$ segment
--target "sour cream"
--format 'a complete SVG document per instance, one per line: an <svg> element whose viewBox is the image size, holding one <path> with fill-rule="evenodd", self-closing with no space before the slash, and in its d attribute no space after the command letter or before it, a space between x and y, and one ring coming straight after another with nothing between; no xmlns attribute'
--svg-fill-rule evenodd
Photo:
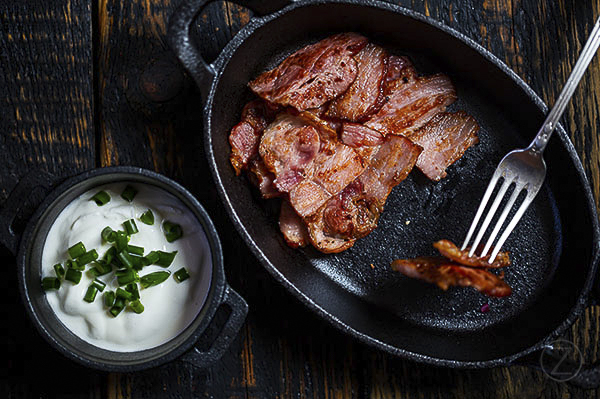
<svg viewBox="0 0 600 399"><path fill-rule="evenodd" d="M167 269L153 265L144 267L138 274L142 276L152 272L168 270L172 273L185 266L191 278L179 284L172 276L159 285L140 290L140 300L146 309L139 315L126 308L115 318L104 305L102 292L98 292L94 303L85 302L83 298L93 278L85 271L79 284L64 280L59 290L46 292L47 300L58 318L69 330L85 341L100 348L121 352L131 352L153 348L169 341L186 328L195 318L206 300L211 278L211 255L206 236L200 224L192 212L179 200L162 189L149 185L137 183L128 183L139 191L132 202L127 202L120 196L127 183L121 183L97 187L85 193L73 201L62 211L53 224L46 238L42 256L42 277L55 277L53 266L58 263L64 264L68 258L67 249L78 242L82 241L87 250L95 249L101 258L111 245L101 241L101 230L108 225L114 230L123 230L123 221L135 218L139 232L132 235L129 244L144 247L145 254L152 250L178 251L173 262ZM178 224L183 228L183 236L172 243L167 242L161 226L165 219ZM101 207L89 199L100 190L106 191L112 199ZM107 284L105 290L116 290L118 286L114 273L99 277ZM155 220L153 225L147 225L139 221L139 216L149 209L153 211Z"/></svg>

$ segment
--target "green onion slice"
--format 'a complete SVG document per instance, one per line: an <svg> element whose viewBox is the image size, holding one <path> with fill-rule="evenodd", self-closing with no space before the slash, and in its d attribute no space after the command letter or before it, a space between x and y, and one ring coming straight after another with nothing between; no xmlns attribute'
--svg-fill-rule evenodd
<svg viewBox="0 0 600 399"><path fill-rule="evenodd" d="M173 261L177 252L177 251L170 252L156 251L158 253L159 259L153 263L162 267L169 267Z"/></svg>
<svg viewBox="0 0 600 399"><path fill-rule="evenodd" d="M132 202L138 191L133 187L129 185L127 185L121 195L122 198L129 202Z"/></svg>
<svg viewBox="0 0 600 399"><path fill-rule="evenodd" d="M59 263L53 266L53 268L57 277L60 279L63 279L65 275L65 270L63 266Z"/></svg>
<svg viewBox="0 0 600 399"><path fill-rule="evenodd" d="M160 257L159 253L156 251L152 251L147 254L147 255L143 257L144 263L146 265L151 265L159 261Z"/></svg>
<svg viewBox="0 0 600 399"><path fill-rule="evenodd" d="M92 303L95 299L98 292L98 291L97 287L92 284L92 285L89 286L84 297L84 300L89 303Z"/></svg>
<svg viewBox="0 0 600 399"><path fill-rule="evenodd" d="M98 255L97 250L93 249L78 257L76 260L79 265L83 267L83 266L88 264L98 259Z"/></svg>
<svg viewBox="0 0 600 399"><path fill-rule="evenodd" d="M131 269L120 269L122 270L117 270L115 273L117 277L117 281L120 286L126 285L128 284L139 280L139 278L135 270Z"/></svg>
<svg viewBox="0 0 600 399"><path fill-rule="evenodd" d="M125 251L122 251L117 254L117 258L121 263L124 267L128 268L132 268L133 266L131 258L129 254Z"/></svg>
<svg viewBox="0 0 600 399"><path fill-rule="evenodd" d="M116 296L114 292L109 290L110 291L106 291L103 295L104 303L105 306L110 308L110 307L114 305Z"/></svg>
<svg viewBox="0 0 600 399"><path fill-rule="evenodd" d="M105 289L106 285L107 284L97 278L92 282L92 286L94 286L101 292Z"/></svg>
<svg viewBox="0 0 600 399"><path fill-rule="evenodd" d="M178 239L183 235L183 231L180 225L169 221L164 221L163 224L163 230L166 238L168 242L172 242Z"/></svg>
<svg viewBox="0 0 600 399"><path fill-rule="evenodd" d="M154 272L140 277L140 283L143 288L148 288L159 284L167 280L171 273L167 271L160 271L158 272Z"/></svg>
<svg viewBox="0 0 600 399"><path fill-rule="evenodd" d="M130 235L137 233L139 231L134 219L130 219L124 222L123 221L123 225L127 234Z"/></svg>
<svg viewBox="0 0 600 399"><path fill-rule="evenodd" d="M128 241L128 237L126 233L122 231L117 231L116 234L116 238L115 242L116 246L116 250L119 252L125 249L126 249Z"/></svg>
<svg viewBox="0 0 600 399"><path fill-rule="evenodd" d="M115 317L117 317L125 307L125 300L122 298L116 298L113 305L110 309L109 312Z"/></svg>
<svg viewBox="0 0 600 399"><path fill-rule="evenodd" d="M65 276L65 280L71 281L72 282L76 285L81 281L82 273L81 271L71 268L70 268L66 270Z"/></svg>
<svg viewBox="0 0 600 399"><path fill-rule="evenodd" d="M75 259L82 255L86 253L86 249L83 243L80 241L72 246L68 249L68 253L71 259Z"/></svg>
<svg viewBox="0 0 600 399"><path fill-rule="evenodd" d="M144 307L142 303L138 299L133 301L129 304L129 306L135 313L139 314L143 312L144 311Z"/></svg>
<svg viewBox="0 0 600 399"><path fill-rule="evenodd" d="M84 266L86 265L80 265L78 261L79 260L75 260L69 259L65 262L67 269L71 269L80 271L84 270Z"/></svg>
<svg viewBox="0 0 600 399"><path fill-rule="evenodd" d="M110 200L110 195L104 191L100 191L94 195L94 196L90 199L95 201L95 202L98 206L102 206L109 202Z"/></svg>
<svg viewBox="0 0 600 399"><path fill-rule="evenodd" d="M115 241L116 237L116 233L111 227L107 226L102 230L101 235L102 239L107 242L112 243Z"/></svg>
<svg viewBox="0 0 600 399"><path fill-rule="evenodd" d="M127 245L127 251L130 255L131 254L142 256L144 253L144 248L139 246L129 245Z"/></svg>
<svg viewBox="0 0 600 399"><path fill-rule="evenodd" d="M134 295L130 292L119 287L116 291L116 297L118 298L122 298L126 300L131 300L133 296Z"/></svg>
<svg viewBox="0 0 600 399"><path fill-rule="evenodd" d="M117 254L117 249L113 246L106 251L102 259L103 262L108 265L109 264L111 263L113 259ZM115 233L115 238L116 236L116 231Z"/></svg>
<svg viewBox="0 0 600 399"><path fill-rule="evenodd" d="M140 297L138 286L137 283L130 283L125 286L125 290L131 293L132 295L132 300L136 300L141 298Z"/></svg>
<svg viewBox="0 0 600 399"><path fill-rule="evenodd" d="M45 291L50 290L57 290L61 287L61 282L59 278L53 277L47 277L42 279L42 286Z"/></svg>
<svg viewBox="0 0 600 399"><path fill-rule="evenodd" d="M180 283L188 279L190 276L188 272L185 267L183 267L175 272L174 273L174 279L178 282Z"/></svg>
<svg viewBox="0 0 600 399"><path fill-rule="evenodd" d="M153 225L154 223L154 217L153 212L149 209L141 215L140 218L139 218L142 223L149 225Z"/></svg>

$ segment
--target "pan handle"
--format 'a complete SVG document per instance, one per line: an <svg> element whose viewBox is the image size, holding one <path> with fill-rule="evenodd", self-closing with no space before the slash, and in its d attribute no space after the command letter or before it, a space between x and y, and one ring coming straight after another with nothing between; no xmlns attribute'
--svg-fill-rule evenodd
<svg viewBox="0 0 600 399"><path fill-rule="evenodd" d="M27 200L35 189L42 188L46 194L52 187L56 181L56 177L39 169L35 169L30 171L20 180L2 205L0 212L0 243L6 247L14 255L16 255L22 232L15 228L14 223L18 216L29 217L39 204L28 204Z"/></svg>
<svg viewBox="0 0 600 399"><path fill-rule="evenodd" d="M205 6L215 0L188 0L181 3L170 18L169 23L168 38L170 46L173 48L178 58L185 68L192 76L200 89L203 103L206 104L212 81L216 75L214 66L206 62L197 48L193 45L190 34L192 25L197 16L201 13ZM235 3L248 8L258 15L264 15L272 13L292 3L294 0L233 0Z"/></svg>
<svg viewBox="0 0 600 399"><path fill-rule="evenodd" d="M205 368L210 366L220 359L237 335L245 321L248 310L248 306L244 299L235 291L231 287L226 286L220 306L226 306L230 308L231 312L221 331L211 344L207 350L201 349L197 346L179 359L200 368Z"/></svg>

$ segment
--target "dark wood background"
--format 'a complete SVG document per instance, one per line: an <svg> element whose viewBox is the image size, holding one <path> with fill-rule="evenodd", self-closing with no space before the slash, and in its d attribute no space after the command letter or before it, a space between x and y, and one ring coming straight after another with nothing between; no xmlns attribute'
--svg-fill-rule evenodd
<svg viewBox="0 0 600 399"><path fill-rule="evenodd" d="M158 171L184 184L201 200L215 220L225 248L226 270L231 285L246 298L251 308L246 325L223 359L210 369L201 370L177 361L156 369L130 374L102 373L88 370L63 358L42 340L25 316L16 285L14 258L1 248L0 282L2 318L0 338L3 350L0 397L34 398L177 398L200 397L225 398L455 398L598 398L600 392L585 391L547 379L541 372L518 366L476 371L464 371L436 368L394 358L350 339L317 318L273 281L246 249L224 213L213 188L201 148L201 109L198 92L177 64L165 40L168 18L180 0L30 0L24 1L0 0L0 202L26 172L38 168L64 177L91 168L110 165L136 165ZM399 4L429 15L468 35L502 59L533 87L546 102L553 103L600 11L600 0L395 0ZM600 60L595 59L567 111L563 120L582 160L593 187L597 202L600 198ZM246 10L225 2L210 5L197 24L205 38L201 46L209 59L251 18ZM600 306L589 308L567 335L582 351L587 362L600 360Z"/></svg>

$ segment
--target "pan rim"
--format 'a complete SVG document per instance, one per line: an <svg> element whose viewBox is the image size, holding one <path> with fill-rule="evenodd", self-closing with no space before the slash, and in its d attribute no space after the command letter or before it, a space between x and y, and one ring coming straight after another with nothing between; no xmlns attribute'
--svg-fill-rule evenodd
<svg viewBox="0 0 600 399"><path fill-rule="evenodd" d="M517 360L544 348L548 343L562 335L568 327L574 323L588 304L588 298L595 279L600 258L600 227L594 197L582 163L569 137L560 123L556 130L557 136L575 168L579 180L582 186L588 210L592 216L593 244L591 262L585 284L579 294L578 299L563 322L537 343L519 352L500 358L474 361L448 359L417 353L388 344L374 337L357 330L323 308L300 290L275 267L246 230L227 194L216 163L215 155L212 149L212 108L218 85L226 66L242 43L260 28L280 17L299 8L331 4L344 4L388 11L425 23L468 46L510 78L544 114L548 111L548 107L528 84L502 61L489 51L469 37L432 18L406 8L376 0L299 0L284 8L266 16L253 18L231 39L211 66L216 73L212 80L204 109L204 145L207 150L208 161L219 195L232 222L254 255L271 275L291 293L306 306L339 330L356 338L362 342L396 356L432 365L460 368L487 368L512 364Z"/></svg>

